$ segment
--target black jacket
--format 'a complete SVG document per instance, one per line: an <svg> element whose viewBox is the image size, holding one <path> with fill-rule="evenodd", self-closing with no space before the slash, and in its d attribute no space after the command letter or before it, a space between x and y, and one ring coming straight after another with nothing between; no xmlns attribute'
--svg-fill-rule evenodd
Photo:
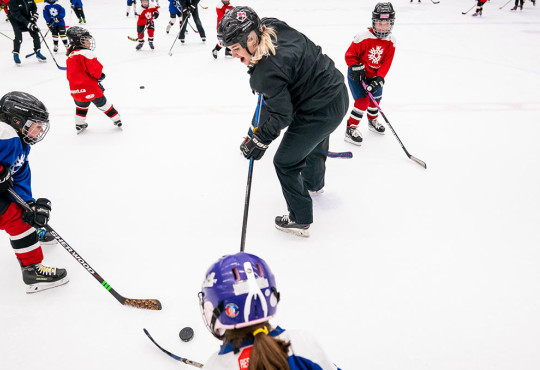
<svg viewBox="0 0 540 370"><path fill-rule="evenodd" d="M182 8L182 10L187 8L188 6L193 5L194 7L198 7L197 6L200 1L201 0L180 0L180 4Z"/></svg>
<svg viewBox="0 0 540 370"><path fill-rule="evenodd" d="M9 3L8 16L11 22L15 21L20 23L26 26L30 21L32 13L36 13L38 12L36 4L33 0L10 0Z"/></svg>
<svg viewBox="0 0 540 370"><path fill-rule="evenodd" d="M336 69L334 63L329 57L322 53L322 49L301 33L290 27L286 23L274 18L262 18L262 24L273 27L277 35L277 42L276 55L271 55L262 59L254 66L250 68L250 84L253 91L263 94L265 104L262 108L257 135L263 142L268 143L280 136L280 131L294 122L295 117L302 116L307 116L323 109L337 97L344 85L344 78L340 71Z"/></svg>

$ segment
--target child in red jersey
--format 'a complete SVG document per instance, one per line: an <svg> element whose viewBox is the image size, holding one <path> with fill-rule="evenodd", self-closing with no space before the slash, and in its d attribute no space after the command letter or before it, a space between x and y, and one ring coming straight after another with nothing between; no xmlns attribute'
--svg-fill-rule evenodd
<svg viewBox="0 0 540 370"><path fill-rule="evenodd" d="M6 15L6 21L10 21L9 20L7 17L8 10L8 6L9 0L0 0L0 10L2 10L3 9Z"/></svg>
<svg viewBox="0 0 540 370"><path fill-rule="evenodd" d="M103 93L104 89L100 82L105 78L102 65L97 59L92 51L95 47L95 41L91 34L86 29L76 26L68 28L67 36L69 40L69 46L67 50L67 78L69 82L71 93L76 105L76 112L75 119L76 129L78 134L85 130L89 126L86 122L86 118L90 104L93 103L110 118L115 126L122 127L120 116L111 103L109 103Z"/></svg>
<svg viewBox="0 0 540 370"><path fill-rule="evenodd" d="M220 0L220 2L218 2L216 6L217 18L217 27L218 27L221 20L225 14L228 10L233 8L233 6L231 5L229 0ZM222 47L218 42L212 51L213 58L217 60L218 53L222 48ZM232 56L231 52L229 48L226 48L225 53L226 56Z"/></svg>
<svg viewBox="0 0 540 370"><path fill-rule="evenodd" d="M378 111L374 103L370 101L367 92L371 93L377 102L381 101L384 82L393 60L395 49L395 39L391 33L395 18L395 13L391 3L378 3L372 14L372 27L367 30L356 35L345 55L345 59L348 66L348 83L355 102L347 123L345 141L361 146L363 139L358 126L367 108L368 124L369 129L380 134L385 134L385 127L377 121ZM364 89L362 82L366 84L368 88Z"/></svg>
<svg viewBox="0 0 540 370"><path fill-rule="evenodd" d="M483 6L487 1L488 0L478 0L476 11L472 16L481 16L482 14L482 10Z"/></svg>
<svg viewBox="0 0 540 370"><path fill-rule="evenodd" d="M159 15L159 4L153 0L141 0L140 6L138 10L137 30L138 36L138 44L136 47L137 51L141 49L144 43L144 33L146 29L148 33L148 40L150 48L154 49L153 41L154 39L154 19L157 19Z"/></svg>

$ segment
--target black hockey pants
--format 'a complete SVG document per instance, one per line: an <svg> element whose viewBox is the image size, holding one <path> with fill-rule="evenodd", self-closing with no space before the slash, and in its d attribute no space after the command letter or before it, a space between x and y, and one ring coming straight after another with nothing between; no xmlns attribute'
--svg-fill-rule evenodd
<svg viewBox="0 0 540 370"><path fill-rule="evenodd" d="M339 126L348 110L349 104L348 92L346 86L342 83L341 92L333 101L316 112L307 115L303 114L298 114L293 117L293 121L283 136L281 143L274 157L274 164L288 208L290 218L298 224L311 224L313 220L312 200L307 190L318 191L325 185L325 163L327 158L329 145L329 135Z"/></svg>
<svg viewBox="0 0 540 370"><path fill-rule="evenodd" d="M12 25L15 37L13 42L14 46L13 49L13 53L19 53L23 38L22 33L27 31L33 39L34 51L40 50L41 46L39 33L34 31L29 31L27 27L23 24L17 21L10 18L10 21Z"/></svg>

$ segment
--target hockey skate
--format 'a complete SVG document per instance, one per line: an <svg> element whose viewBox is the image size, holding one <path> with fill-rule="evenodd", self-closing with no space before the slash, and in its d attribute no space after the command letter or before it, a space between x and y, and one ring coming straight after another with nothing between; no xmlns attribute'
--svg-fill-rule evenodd
<svg viewBox="0 0 540 370"><path fill-rule="evenodd" d="M53 48L53 50L55 53L58 52L58 45L54 45Z"/></svg>
<svg viewBox="0 0 540 370"><path fill-rule="evenodd" d="M83 124L76 124L75 129L76 127L77 134L79 134L83 132L83 131L87 129L88 125L89 124L85 123Z"/></svg>
<svg viewBox="0 0 540 370"><path fill-rule="evenodd" d="M154 46L153 41L149 41L149 47L153 50L154 50Z"/></svg>
<svg viewBox="0 0 540 370"><path fill-rule="evenodd" d="M169 23L166 28L166 33L169 34L170 30L172 26L172 25L173 24Z"/></svg>
<svg viewBox="0 0 540 370"><path fill-rule="evenodd" d="M13 54L14 61L19 68L21 65L21 61L19 57L19 53L15 52Z"/></svg>
<svg viewBox="0 0 540 370"><path fill-rule="evenodd" d="M45 62L47 59L46 57L41 54L40 50L36 50L38 51L35 51L36 58L41 62Z"/></svg>
<svg viewBox="0 0 540 370"><path fill-rule="evenodd" d="M309 230L310 224L298 224L290 219L288 215L284 215L282 216L277 216L275 219L275 225L277 229L286 232L294 234L298 236L309 237Z"/></svg>
<svg viewBox="0 0 540 370"><path fill-rule="evenodd" d="M116 126L121 128L122 126L122 121L120 120L116 121L113 121L113 124Z"/></svg>
<svg viewBox="0 0 540 370"><path fill-rule="evenodd" d="M36 232L41 245L48 245L57 244L57 240L45 229L43 228L39 228L41 229L36 229Z"/></svg>
<svg viewBox="0 0 540 370"><path fill-rule="evenodd" d="M217 59L218 53L218 51L215 47L212 51L212 55L214 59Z"/></svg>
<svg viewBox="0 0 540 370"><path fill-rule="evenodd" d="M517 10L517 6L515 6L509 10L513 11Z"/></svg>
<svg viewBox="0 0 540 370"><path fill-rule="evenodd" d="M206 42L206 37L201 37L202 42Z"/></svg>
<svg viewBox="0 0 540 370"><path fill-rule="evenodd" d="M228 48L226 48L225 51L225 56L232 56L232 53L230 49Z"/></svg>
<svg viewBox="0 0 540 370"><path fill-rule="evenodd" d="M136 46L136 50L139 50L143 47L144 41L139 41L138 45Z"/></svg>
<svg viewBox="0 0 540 370"><path fill-rule="evenodd" d="M347 142L357 145L361 145L363 138L360 131L357 126L348 125L346 129L346 131L344 140Z"/></svg>
<svg viewBox="0 0 540 370"><path fill-rule="evenodd" d="M368 120L368 128L372 131L380 134L383 135L385 134L385 127L381 124L378 121L376 117L374 120Z"/></svg>
<svg viewBox="0 0 540 370"><path fill-rule="evenodd" d="M308 193L311 195L316 195L325 193L324 192L324 188L322 188L318 190L309 190L308 188Z"/></svg>
<svg viewBox="0 0 540 370"><path fill-rule="evenodd" d="M61 268L47 267L39 263L25 267L21 267L24 282L27 286L26 291L28 293L33 293L63 285L69 281L67 277L67 271Z"/></svg>

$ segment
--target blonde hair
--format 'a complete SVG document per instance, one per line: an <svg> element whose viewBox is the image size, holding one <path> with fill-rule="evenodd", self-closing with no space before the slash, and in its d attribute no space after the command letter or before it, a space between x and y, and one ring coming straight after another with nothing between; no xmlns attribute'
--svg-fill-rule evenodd
<svg viewBox="0 0 540 370"><path fill-rule="evenodd" d="M277 42L277 35L275 29L272 27L262 26L262 31L258 45L255 46L255 50L250 64L253 66L257 64L262 58L270 56L270 54L275 55L277 46L274 42ZM256 45L256 36L254 30L250 36L251 40L251 43L249 39L247 43L247 47Z"/></svg>

